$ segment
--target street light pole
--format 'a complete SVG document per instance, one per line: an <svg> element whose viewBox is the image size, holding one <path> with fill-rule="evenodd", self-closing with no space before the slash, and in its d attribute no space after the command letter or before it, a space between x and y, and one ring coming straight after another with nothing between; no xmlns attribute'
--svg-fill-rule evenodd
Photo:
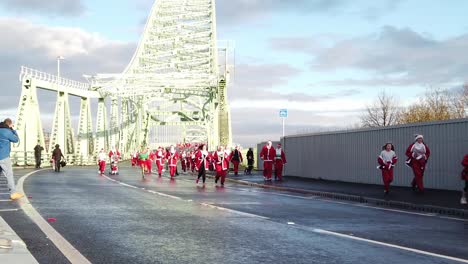
<svg viewBox="0 0 468 264"><path fill-rule="evenodd" d="M57 75L59 83L60 81L60 61L65 59L64 58L63 56L58 56L57 59Z"/></svg>

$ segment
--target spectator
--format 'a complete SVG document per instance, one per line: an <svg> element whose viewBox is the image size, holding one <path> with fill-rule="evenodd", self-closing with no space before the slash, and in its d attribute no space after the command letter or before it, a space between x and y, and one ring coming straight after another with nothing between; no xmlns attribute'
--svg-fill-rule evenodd
<svg viewBox="0 0 468 264"><path fill-rule="evenodd" d="M35 166L36 169L39 169L41 165L41 161L42 151L45 149L40 145L40 141L38 141L38 142L34 149L35 161L36 165Z"/></svg>
<svg viewBox="0 0 468 264"><path fill-rule="evenodd" d="M18 199L24 196L23 194L16 192L16 190L13 173L12 164L10 157L11 147L11 143L19 143L18 133L13 129L13 123L11 119L7 118L2 122L0 124L0 166L1 170L4 174L7 180L8 186L10 193L10 199L14 200Z"/></svg>
<svg viewBox="0 0 468 264"><path fill-rule="evenodd" d="M254 149L250 148L249 149L246 156L247 158L248 167L247 168L247 174L250 175L251 175L252 169L253 171L254 157L253 150Z"/></svg>
<svg viewBox="0 0 468 264"><path fill-rule="evenodd" d="M61 159L62 157L65 158L60 148L59 144L57 144L56 143L55 148L52 153L52 158L54 161L55 168L55 172L60 172L61 163Z"/></svg>

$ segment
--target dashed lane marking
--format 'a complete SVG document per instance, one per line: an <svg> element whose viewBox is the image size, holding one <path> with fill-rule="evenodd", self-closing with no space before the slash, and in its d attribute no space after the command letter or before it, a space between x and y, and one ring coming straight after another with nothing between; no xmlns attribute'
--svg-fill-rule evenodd
<svg viewBox="0 0 468 264"><path fill-rule="evenodd" d="M434 253L407 247L400 246L388 243L358 237L344 234L325 230L321 229L314 229L313 231L316 233L334 236L348 239L360 241L387 247L394 248L415 253L448 260L455 261L463 263L468 263L468 260L449 256Z"/></svg>
<svg viewBox="0 0 468 264"><path fill-rule="evenodd" d="M87 259L76 249L44 219L30 203L26 195L19 200L20 205L23 210L54 244L71 263L90 264L92 263ZM24 182L28 177L37 172L47 170L46 168L42 170L38 170L27 174L20 178L17 185L18 192L24 193L24 187L23 189Z"/></svg>
<svg viewBox="0 0 468 264"><path fill-rule="evenodd" d="M0 209L0 212L10 212L19 211L19 209Z"/></svg>
<svg viewBox="0 0 468 264"><path fill-rule="evenodd" d="M192 200L184 200L184 199L180 197L159 192L153 190L149 190L124 183L121 182L110 178L104 175L102 176L104 177L123 186L135 189L138 189L148 193L154 194L160 196L177 200L181 201L192 202ZM218 206L208 203L199 203L203 206L204 206L215 209L240 215L250 217L258 218L266 220L269 219L268 217L247 213L240 211L230 209Z"/></svg>

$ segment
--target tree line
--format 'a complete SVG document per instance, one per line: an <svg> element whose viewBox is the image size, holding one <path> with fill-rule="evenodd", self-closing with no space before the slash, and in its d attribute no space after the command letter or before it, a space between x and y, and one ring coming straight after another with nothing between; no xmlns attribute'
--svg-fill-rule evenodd
<svg viewBox="0 0 468 264"><path fill-rule="evenodd" d="M361 117L361 127L382 127L403 124L464 118L467 117L468 103L468 83L465 83L461 89L428 88L424 94L418 98L416 102L406 107L402 106L398 98L393 95L383 91L379 93L375 101L371 104L366 106L365 110Z"/></svg>

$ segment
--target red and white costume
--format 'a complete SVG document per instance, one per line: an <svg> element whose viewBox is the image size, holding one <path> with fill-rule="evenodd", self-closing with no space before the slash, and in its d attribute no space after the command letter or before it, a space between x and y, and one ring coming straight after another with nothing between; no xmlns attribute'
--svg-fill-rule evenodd
<svg viewBox="0 0 468 264"><path fill-rule="evenodd" d="M384 185L384 189L387 193L389 191L389 187L391 182L393 182L394 176L393 178L393 173L394 169L393 168L398 160L397 156L393 150L388 151L384 149L378 157L378 164L379 164L378 168L381 169L382 173L382 177Z"/></svg>
<svg viewBox="0 0 468 264"><path fill-rule="evenodd" d="M148 150L149 152L148 159L146 161L146 166L149 173L152 173L152 165L156 157L155 153L152 151Z"/></svg>
<svg viewBox="0 0 468 264"><path fill-rule="evenodd" d="M263 174L265 179L267 180L271 180L272 178L272 171L274 160L275 162L276 153L275 149L271 146L270 147L266 146L264 146L260 154L260 157L263 161L263 168L264 166Z"/></svg>
<svg viewBox="0 0 468 264"><path fill-rule="evenodd" d="M179 155L177 151L173 148L171 148L171 149L167 154L168 163L171 177L174 177L175 174L177 169L177 162L179 158Z"/></svg>
<svg viewBox="0 0 468 264"><path fill-rule="evenodd" d="M108 154L109 158L110 158L111 166L111 174L117 174L118 172L118 165L117 165L120 159L121 155L119 151L117 149L113 148Z"/></svg>
<svg viewBox="0 0 468 264"><path fill-rule="evenodd" d="M461 175L462 179L463 180L468 181L468 154L466 154L463 159L462 163L461 163L464 168Z"/></svg>
<svg viewBox="0 0 468 264"><path fill-rule="evenodd" d="M136 151L132 154L131 161L132 167L136 166L138 163L138 151Z"/></svg>
<svg viewBox="0 0 468 264"><path fill-rule="evenodd" d="M215 151L213 157L216 173L216 177L215 181L217 184L217 182L221 177L221 184L224 185L227 173L228 173L229 167L229 156L224 150L222 151Z"/></svg>
<svg viewBox="0 0 468 264"><path fill-rule="evenodd" d="M203 163L205 170L208 170L209 164L211 157L210 153L206 151L198 150L195 154L195 165L197 170L201 170L200 169Z"/></svg>
<svg viewBox="0 0 468 264"><path fill-rule="evenodd" d="M275 171L275 177L280 181L282 181L282 176L284 164L288 163L287 162L286 159L285 154L281 147L281 144L278 144L278 148L275 149L275 165L274 163Z"/></svg>
<svg viewBox="0 0 468 264"><path fill-rule="evenodd" d="M406 162L408 166L412 168L414 176L412 183L413 189L417 186L420 191L424 191L423 177L426 166L427 161L430 155L430 150L424 142L422 143L415 142L408 147L406 151L406 155L408 158ZM420 136L422 139L422 135L415 138L418 139Z"/></svg>
<svg viewBox="0 0 468 264"><path fill-rule="evenodd" d="M187 155L186 151L183 151L181 155L181 163L182 171L185 172L186 172L187 168Z"/></svg>
<svg viewBox="0 0 468 264"><path fill-rule="evenodd" d="M159 176L162 176L162 171L164 167L165 162L165 158L161 147L160 146L156 152L155 157L155 161L158 171Z"/></svg>
<svg viewBox="0 0 468 264"><path fill-rule="evenodd" d="M99 172L100 174L104 174L105 172L106 162L107 156L103 148L100 153L98 155L98 160Z"/></svg>

